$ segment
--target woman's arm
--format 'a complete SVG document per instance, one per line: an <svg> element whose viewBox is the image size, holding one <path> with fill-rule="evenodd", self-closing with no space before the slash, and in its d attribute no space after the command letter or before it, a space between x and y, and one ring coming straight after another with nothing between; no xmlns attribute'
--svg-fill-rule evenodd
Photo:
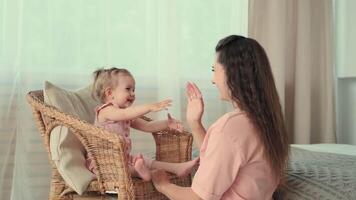
<svg viewBox="0 0 356 200"><path fill-rule="evenodd" d="M116 121L127 120L131 120L146 114L150 112L156 112L171 106L171 100L165 100L157 103L141 105L128 107L123 109L114 107L115 106L108 106L102 109L99 116L101 118L99 119Z"/></svg>
<svg viewBox="0 0 356 200"><path fill-rule="evenodd" d="M188 83L186 87L186 95L188 100L187 107L186 117L189 125L193 134L195 144L196 144L198 148L200 148L203 142L204 138L206 134L206 131L204 127L201 122L202 117L204 110L204 103L201 92L200 91L198 87L193 83Z"/></svg>
<svg viewBox="0 0 356 200"><path fill-rule="evenodd" d="M204 140L205 134L206 136L206 131L204 127L201 123L202 122L188 122L189 125L191 129L194 140L193 139L199 150Z"/></svg>
<svg viewBox="0 0 356 200"><path fill-rule="evenodd" d="M189 187L184 187L178 186L172 183L169 183L171 184L167 184L165 187L164 186L160 192L167 196L169 199L174 200L188 200L186 199L193 200L201 200L201 198Z"/></svg>
<svg viewBox="0 0 356 200"><path fill-rule="evenodd" d="M172 183L170 183L169 179L165 171L161 170L156 170L152 172L152 180L157 190L162 193L170 199L173 200L187 200L185 199L194 200L201 200L201 198L189 187L184 187L178 186Z"/></svg>

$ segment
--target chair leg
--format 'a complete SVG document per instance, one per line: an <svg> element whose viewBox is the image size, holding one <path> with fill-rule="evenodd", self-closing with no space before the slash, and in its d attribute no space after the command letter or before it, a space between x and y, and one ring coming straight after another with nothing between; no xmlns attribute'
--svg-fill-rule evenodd
<svg viewBox="0 0 356 200"><path fill-rule="evenodd" d="M58 171L53 162L52 164L52 172L50 186L49 200L73 200L73 195L67 194L69 195L61 195L65 189L66 187L65 183Z"/></svg>
<svg viewBox="0 0 356 200"><path fill-rule="evenodd" d="M73 195L73 200L117 200L117 198L106 195L102 195L98 194L99 195L93 195L89 194L87 195L81 195L83 196L77 195Z"/></svg>
<svg viewBox="0 0 356 200"><path fill-rule="evenodd" d="M73 200L73 195L67 194L69 195L61 195L62 191L63 193L64 185L60 184L52 178L50 188L49 200Z"/></svg>
<svg viewBox="0 0 356 200"><path fill-rule="evenodd" d="M71 195L65 195L61 196L61 194L60 196L61 192L57 190L56 189L53 183L52 182L49 196L49 200L73 200L73 196Z"/></svg>
<svg viewBox="0 0 356 200"><path fill-rule="evenodd" d="M50 195L50 196L49 200L73 200L73 198L70 194L70 197L69 195L63 196L58 196L60 195L54 196L55 195Z"/></svg>

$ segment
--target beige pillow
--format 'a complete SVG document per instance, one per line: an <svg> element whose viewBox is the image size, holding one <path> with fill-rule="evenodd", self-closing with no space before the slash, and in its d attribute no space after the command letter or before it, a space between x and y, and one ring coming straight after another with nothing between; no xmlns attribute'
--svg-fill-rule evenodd
<svg viewBox="0 0 356 200"><path fill-rule="evenodd" d="M50 140L50 146L51 156L57 167L59 172L67 184L75 191L79 194L83 194L89 184L96 177L85 167L85 150L83 146L76 136L70 132L68 128L64 126L58 126L52 130ZM83 89L73 92L62 89L46 81L44 89L44 100L46 104L54 106L63 112L77 116L81 119L91 123L94 121L94 108L99 104L91 96L91 85Z"/></svg>

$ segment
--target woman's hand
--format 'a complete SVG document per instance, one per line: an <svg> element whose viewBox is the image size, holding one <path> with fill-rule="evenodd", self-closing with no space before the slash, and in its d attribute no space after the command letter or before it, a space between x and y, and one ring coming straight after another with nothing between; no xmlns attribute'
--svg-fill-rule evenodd
<svg viewBox="0 0 356 200"><path fill-rule="evenodd" d="M164 170L153 170L151 174L152 180L153 183L156 189L160 192L162 192L163 187L170 184L170 182L169 178L167 174Z"/></svg>
<svg viewBox="0 0 356 200"><path fill-rule="evenodd" d="M151 175L153 183L156 189L170 199L183 200L189 199L190 200L203 200L189 187L182 187L171 183L167 174L164 170L154 170Z"/></svg>
<svg viewBox="0 0 356 200"><path fill-rule="evenodd" d="M177 120L171 117L171 116L168 112L167 116L168 118L167 122L168 124L168 128L171 129L175 130L179 132L183 132L183 126L180 121Z"/></svg>
<svg viewBox="0 0 356 200"><path fill-rule="evenodd" d="M203 100L202 95L198 87L193 83L188 82L186 86L186 94L188 101L187 106L187 110L186 115L187 121L190 125L199 122L197 123L201 123L201 119L204 111L204 104Z"/></svg>
<svg viewBox="0 0 356 200"><path fill-rule="evenodd" d="M160 111L164 109L167 109L167 107L170 107L172 102L172 100L168 100L170 99L166 100L156 103L150 104L149 107L150 112L156 112Z"/></svg>

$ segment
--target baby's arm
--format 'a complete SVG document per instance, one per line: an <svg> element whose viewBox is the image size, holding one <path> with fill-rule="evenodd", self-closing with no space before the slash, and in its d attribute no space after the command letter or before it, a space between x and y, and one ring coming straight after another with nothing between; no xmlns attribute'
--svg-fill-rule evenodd
<svg viewBox="0 0 356 200"><path fill-rule="evenodd" d="M150 112L156 112L171 106L171 100L167 100L157 103L141 105L128 107L123 109L114 107L115 106L108 106L102 109L99 116L98 115L100 121L100 119L107 121L106 120L118 121L125 120L131 120L146 114Z"/></svg>
<svg viewBox="0 0 356 200"><path fill-rule="evenodd" d="M168 113L168 120L153 121L149 122L146 121L142 119L138 119L134 120L131 124L131 127L142 131L149 132L156 132L167 129L167 128L172 129L174 129L180 132L184 131L183 130L183 127L179 121L174 119Z"/></svg>
<svg viewBox="0 0 356 200"><path fill-rule="evenodd" d="M136 129L139 130L146 132L157 132L168 128L168 120L164 120L154 121L149 122L143 119L139 118L132 121L131 126L131 127Z"/></svg>

